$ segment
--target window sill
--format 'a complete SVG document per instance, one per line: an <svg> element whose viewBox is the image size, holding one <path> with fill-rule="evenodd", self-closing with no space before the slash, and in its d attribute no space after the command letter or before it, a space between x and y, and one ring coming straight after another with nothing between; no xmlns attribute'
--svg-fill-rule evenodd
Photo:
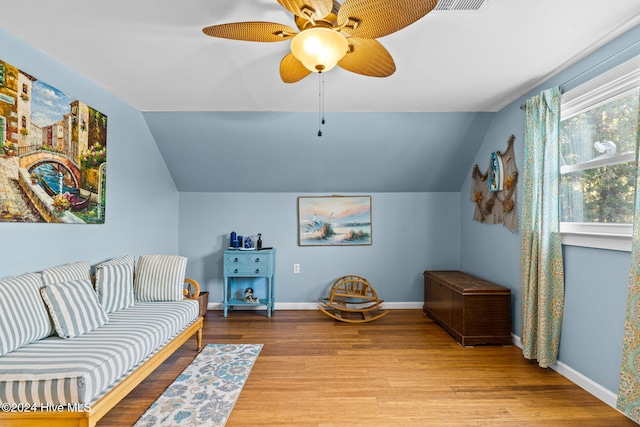
<svg viewBox="0 0 640 427"><path fill-rule="evenodd" d="M562 232L562 243L563 245L595 248L631 252L632 246L632 236L627 234L592 233L586 232Z"/></svg>

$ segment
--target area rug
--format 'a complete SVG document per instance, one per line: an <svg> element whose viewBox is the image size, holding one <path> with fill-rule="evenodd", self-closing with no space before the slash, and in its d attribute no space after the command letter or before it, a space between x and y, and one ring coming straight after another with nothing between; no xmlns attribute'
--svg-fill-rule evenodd
<svg viewBox="0 0 640 427"><path fill-rule="evenodd" d="M243 387L256 359L262 348L262 344L209 344L151 406L136 423L134 427L181 426L224 426Z"/></svg>

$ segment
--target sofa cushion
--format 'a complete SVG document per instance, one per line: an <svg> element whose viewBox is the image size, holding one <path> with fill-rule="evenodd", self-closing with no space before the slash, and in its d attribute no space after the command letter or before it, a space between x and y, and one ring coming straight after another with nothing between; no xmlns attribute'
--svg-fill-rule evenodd
<svg viewBox="0 0 640 427"><path fill-rule="evenodd" d="M63 338L70 338L78 336L104 325L108 320L108 316L98 300L97 295L93 289L89 280L85 279L47 285L41 289L42 298L47 306L54 323L57 334Z"/></svg>
<svg viewBox="0 0 640 427"><path fill-rule="evenodd" d="M96 268L96 278L95 287L100 303L107 313L111 313L132 306L134 303L133 286L134 258L130 256L124 256L99 264Z"/></svg>
<svg viewBox="0 0 640 427"><path fill-rule="evenodd" d="M109 322L103 326L73 339L63 339L53 336L34 342L0 358L0 403L37 404L62 405L93 402L120 380L197 318L200 309L196 300L184 300L177 302L154 302L138 303L133 307L115 312L109 316Z"/></svg>
<svg viewBox="0 0 640 427"><path fill-rule="evenodd" d="M131 266L133 269L135 266L135 260L133 256L129 255L126 255L122 256L105 261L98 265L98 267L103 265L110 264L127 264Z"/></svg>
<svg viewBox="0 0 640 427"><path fill-rule="evenodd" d="M48 313L40 295L40 289L42 285L42 280L40 274L34 273L30 273L0 280L0 356L5 354L32 342L50 336L52 328Z"/></svg>
<svg viewBox="0 0 640 427"><path fill-rule="evenodd" d="M187 258L181 256L169 255L157 255L142 255L139 257L134 280L134 291L135 299L139 301L178 301L183 299L184 280L186 271Z"/></svg>
<svg viewBox="0 0 640 427"><path fill-rule="evenodd" d="M50 268L42 271L42 280L45 285L70 281L88 279L86 280L91 280L91 268L89 263L85 261L80 261Z"/></svg>

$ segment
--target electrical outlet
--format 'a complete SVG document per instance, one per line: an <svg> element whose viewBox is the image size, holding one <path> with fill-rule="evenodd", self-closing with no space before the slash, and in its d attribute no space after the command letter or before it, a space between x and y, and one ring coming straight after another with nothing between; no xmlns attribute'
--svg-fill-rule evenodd
<svg viewBox="0 0 640 427"><path fill-rule="evenodd" d="M293 267L293 273L297 274L300 273L300 264L294 264Z"/></svg>

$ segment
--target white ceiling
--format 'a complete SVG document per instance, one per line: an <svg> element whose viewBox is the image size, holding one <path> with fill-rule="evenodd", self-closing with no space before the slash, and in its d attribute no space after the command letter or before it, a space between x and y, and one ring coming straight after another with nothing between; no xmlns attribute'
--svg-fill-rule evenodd
<svg viewBox="0 0 640 427"><path fill-rule="evenodd" d="M290 43L255 43L211 38L201 33L204 26L240 21L272 21L295 27L291 14L274 0L120 0L98 1L76 0L4 0L0 10L0 26L62 62L139 109L145 111L318 111L318 80L314 74L295 84L282 83L278 73L280 60L288 51ZM640 24L640 0L613 0L607 3L597 0L488 0L481 12L433 12L410 26L379 40L394 57L398 71L390 77L381 79L356 75L337 68L326 74L325 107L327 111L415 111L426 112L449 111L495 111L524 94L540 83L634 26Z"/></svg>

